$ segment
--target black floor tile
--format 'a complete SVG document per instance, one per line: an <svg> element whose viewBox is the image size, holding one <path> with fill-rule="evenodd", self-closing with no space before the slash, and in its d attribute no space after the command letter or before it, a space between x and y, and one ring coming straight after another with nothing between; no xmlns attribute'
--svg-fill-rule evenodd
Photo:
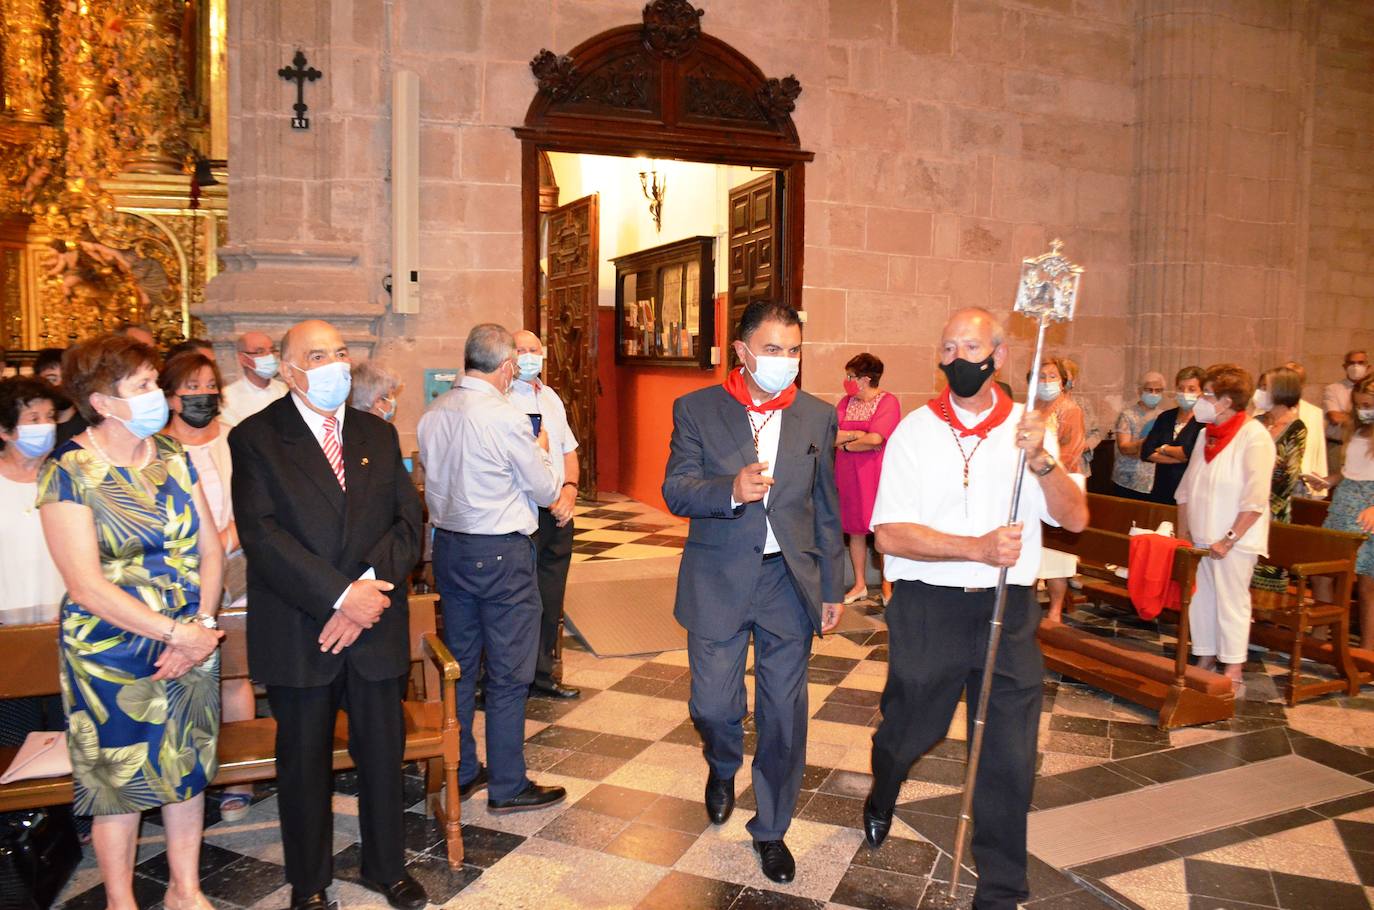
<svg viewBox="0 0 1374 910"><path fill-rule="evenodd" d="M572 711L583 701L587 700L596 690L583 689L582 699L563 700L559 699L533 698L527 699L525 715L527 720L537 721L554 724Z"/></svg>
<svg viewBox="0 0 1374 910"><path fill-rule="evenodd" d="M1077 890L1039 899L1033 899L1025 905L1028 910L1104 910L1110 906L1104 900L1084 890ZM1032 890L1032 898L1036 893Z"/></svg>
<svg viewBox="0 0 1374 910"><path fill-rule="evenodd" d="M669 681L656 678L630 675L619 680L609 687L613 691L652 696L657 696L670 685Z"/></svg>
<svg viewBox="0 0 1374 910"><path fill-rule="evenodd" d="M1033 856L1028 856L1028 876L1030 892L1034 899L1041 899L1080 891L1081 887L1068 876Z"/></svg>
<svg viewBox="0 0 1374 910"><path fill-rule="evenodd" d="M1365 852L1347 849L1347 853L1361 883L1367 887L1374 886L1374 852Z"/></svg>
<svg viewBox="0 0 1374 910"><path fill-rule="evenodd" d="M152 907L160 905L166 890L166 884L141 875L135 875L133 884L135 900L140 907ZM62 906L64 910L105 910L107 903L103 883L94 887L66 901Z"/></svg>
<svg viewBox="0 0 1374 910"><path fill-rule="evenodd" d="M1176 840L1162 846L1176 855L1186 857L1208 852L1248 840L1253 839L1254 834L1239 825Z"/></svg>
<svg viewBox="0 0 1374 910"><path fill-rule="evenodd" d="M462 836L464 847L464 863L481 868L489 868L516 848L527 839L523 836L495 830L476 825L463 825ZM441 844L437 849L444 849Z"/></svg>
<svg viewBox="0 0 1374 910"><path fill-rule="evenodd" d="M407 850L418 853L427 851L446 842L443 828L436 818L428 817L416 812L406 812L403 816L405 846Z"/></svg>
<svg viewBox="0 0 1374 910"><path fill-rule="evenodd" d="M1169 757L1168 753L1158 752L1127 759L1113 763L1114 769L1119 768L1142 776L1156 783L1170 782L1194 776L1203 772L1199 769L1190 767Z"/></svg>
<svg viewBox="0 0 1374 910"><path fill-rule="evenodd" d="M526 741L532 744L564 749L575 750L584 747L598 736L599 732L553 724L531 737Z"/></svg>
<svg viewBox="0 0 1374 910"><path fill-rule="evenodd" d="M813 654L809 659L808 664L809 668L839 671L847 674L860 664L858 659L818 654Z"/></svg>
<svg viewBox="0 0 1374 910"><path fill-rule="evenodd" d="M424 889L431 905L442 906L483 874L483 869L475 865L465 864L456 869L450 867L447 859L429 854L410 857L405 869Z"/></svg>
<svg viewBox="0 0 1374 910"><path fill-rule="evenodd" d="M1055 777L1040 777L1035 782L1032 797L1032 806L1034 810L1043 810L1057 808L1086 801L1092 798L1083 791L1062 782Z"/></svg>
<svg viewBox="0 0 1374 910"><path fill-rule="evenodd" d="M1177 854L1164 846L1156 846L1074 867L1070 871L1079 878L1098 881L1113 876L1177 859Z"/></svg>
<svg viewBox="0 0 1374 910"><path fill-rule="evenodd" d="M1374 791L1369 791L1309 807L1325 817L1335 817L1374 806Z"/></svg>
<svg viewBox="0 0 1374 910"><path fill-rule="evenodd" d="M797 816L799 818L843 827L858 828L862 826L862 800L844 797L818 791L807 803Z"/></svg>
<svg viewBox="0 0 1374 910"><path fill-rule="evenodd" d="M1220 897L1265 906L1276 905L1277 899L1269 871L1188 858L1184 862L1186 880L1189 893L1207 897Z"/></svg>
<svg viewBox="0 0 1374 910"><path fill-rule="evenodd" d="M648 661L631 671L630 676L658 679L668 682L675 682L689 676L690 672L686 667L659 663L652 661Z"/></svg>
<svg viewBox="0 0 1374 910"><path fill-rule="evenodd" d="M838 686L848 675L848 671L837 670L814 667L808 667L807 673L808 683L816 685Z"/></svg>
<svg viewBox="0 0 1374 910"><path fill-rule="evenodd" d="M199 875L202 879L212 874L242 858L243 854L218 847L213 844L201 842L199 858ZM135 873L165 884L169 879L169 870L166 851L137 864Z"/></svg>
<svg viewBox="0 0 1374 910"><path fill-rule="evenodd" d="M581 752L574 752L550 768L548 772L589 780L600 781L621 767L628 760L621 757L599 755Z"/></svg>
<svg viewBox="0 0 1374 910"><path fill-rule="evenodd" d="M701 737L694 724L690 719L682 723L659 740L663 742L701 747L702 743Z"/></svg>
<svg viewBox="0 0 1374 910"><path fill-rule="evenodd" d="M850 798L866 799L873 786L873 776L869 774L837 769L825 779L824 783L819 788L822 793L827 793Z"/></svg>
<svg viewBox="0 0 1374 910"><path fill-rule="evenodd" d="M1338 819L1334 822L1348 851L1358 851L1368 853L1374 853L1374 823L1342 819Z"/></svg>
<svg viewBox="0 0 1374 910"><path fill-rule="evenodd" d="M843 876L831 898L832 902L865 910L904 910L919 904L929 881L926 877L903 874L882 869L859 866L851 866Z"/></svg>
<svg viewBox="0 0 1374 910"><path fill-rule="evenodd" d="M233 863L202 879L201 886L203 892L211 897L232 902L241 906L251 906L286 883L283 867L247 856L243 856Z"/></svg>
<svg viewBox="0 0 1374 910"><path fill-rule="evenodd" d="M928 754L916 762L907 775L907 779L953 786L961 786L965 775L965 762L945 759Z"/></svg>
<svg viewBox="0 0 1374 910"><path fill-rule="evenodd" d="M1110 739L1110 756L1114 761L1162 751L1169 748L1168 744L1147 742L1124 739Z"/></svg>
<svg viewBox="0 0 1374 910"><path fill-rule="evenodd" d="M876 708L865 706L846 704L838 702L828 701L812 714L815 719L833 722L846 723L859 726L868 725L878 713Z"/></svg>
<svg viewBox="0 0 1374 910"><path fill-rule="evenodd" d="M836 703L874 708L878 708L881 698L881 693L869 690L838 686L827 696L826 701Z"/></svg>
<svg viewBox="0 0 1374 910"><path fill-rule="evenodd" d="M1298 809L1243 824L1242 827L1256 836L1265 836L1282 831L1307 825L1324 820L1321 816L1307 809Z"/></svg>
<svg viewBox="0 0 1374 910"><path fill-rule="evenodd" d="M743 886L676 871L672 871L660 881L644 900L638 904L636 910L728 910L743 890Z"/></svg>
<svg viewBox="0 0 1374 910"><path fill-rule="evenodd" d="M1114 772L1105 766L1100 765L1085 768L1053 776L1048 780L1054 780L1087 794L1091 798L1099 798L1132 791L1141 788L1136 782Z"/></svg>
<svg viewBox="0 0 1374 910"><path fill-rule="evenodd" d="M1068 715L1055 715L1050 718L1049 730L1058 731L1101 737L1107 737L1109 733L1109 722L1103 719L1083 717Z"/></svg>
<svg viewBox="0 0 1374 910"><path fill-rule="evenodd" d="M1212 742L1205 744L1209 747L1243 759L1248 763L1292 754L1292 747L1283 729L1266 729Z"/></svg>
<svg viewBox="0 0 1374 910"><path fill-rule="evenodd" d="M796 895L747 887L742 890L729 910L823 910L825 903Z"/></svg>
<svg viewBox="0 0 1374 910"><path fill-rule="evenodd" d="M1271 910L1271 905L1258 905L1231 900L1226 898L1190 896L1189 903L1189 910Z"/></svg>
<svg viewBox="0 0 1374 910"><path fill-rule="evenodd" d="M1285 910L1365 910L1369 908L1369 901L1362 887L1357 885L1275 872L1272 875L1278 896L1279 906Z"/></svg>
<svg viewBox="0 0 1374 910"><path fill-rule="evenodd" d="M577 751L593 754L626 759L632 758L642 752L653 743L649 740L606 733L602 733L585 745L578 748Z"/></svg>
<svg viewBox="0 0 1374 910"><path fill-rule="evenodd" d="M932 843L894 836L889 836L876 850L863 843L859 845L851 862L853 866L862 866L913 875L928 876L933 869L939 851Z"/></svg>
<svg viewBox="0 0 1374 910"><path fill-rule="evenodd" d="M1293 750L1295 754L1351 775L1358 775L1374 770L1374 757L1316 738L1305 738L1292 741Z"/></svg>
<svg viewBox="0 0 1374 910"><path fill-rule="evenodd" d="M804 768L801 789L813 791L819 789L833 772L831 768L807 764Z"/></svg>

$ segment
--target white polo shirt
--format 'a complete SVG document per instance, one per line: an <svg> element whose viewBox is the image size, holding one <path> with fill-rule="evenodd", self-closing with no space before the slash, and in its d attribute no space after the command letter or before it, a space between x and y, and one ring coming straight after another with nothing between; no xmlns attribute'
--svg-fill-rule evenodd
<svg viewBox="0 0 1374 910"><path fill-rule="evenodd" d="M913 523L950 535L978 537L1007 524L1019 451L1014 440L1024 407L1014 403L1010 414L980 442L977 436L961 437L963 457L954 432L928 405L915 409L902 420L887 443L871 525ZM905 580L949 587L994 587L997 583L999 568L976 561L921 561L885 555L885 577L890 581ZM1058 526L1049 515L1039 479L1027 469L1020 502L1019 518L1024 527L1020 557L1008 574L1009 584L1034 585L1041 560L1041 521ZM973 414L956 407L956 416L967 427L975 426L992 412ZM1052 434L1047 434L1044 448L1057 458L1058 446ZM964 456L969 456L969 486L964 488Z"/></svg>

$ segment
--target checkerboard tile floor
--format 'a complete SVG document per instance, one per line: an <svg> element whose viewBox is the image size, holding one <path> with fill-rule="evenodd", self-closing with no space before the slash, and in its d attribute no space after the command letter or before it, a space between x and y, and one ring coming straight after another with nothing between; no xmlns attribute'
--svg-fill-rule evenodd
<svg viewBox="0 0 1374 910"><path fill-rule="evenodd" d="M442 833L422 812L420 779L413 769L406 779L408 866L436 904L457 908L735 908L859 908L932 907L950 879L950 850L964 765L962 705L946 740L915 765L903 789L892 837L875 852L861 842L861 805L869 787L869 749L888 661L887 632L867 630L817 640L809 669L810 741L803 790L787 841L798 859L798 879L784 888L763 878L743 827L754 804L748 773L737 776L738 810L723 827L709 826L700 802L706 769L687 709L688 677L685 651L647 657L599 659L567 639L564 680L584 692L578 701L530 700L527 713L527 757L533 779L569 789L565 803L537 812L500 817L487 814L483 791L463 803L465 866L449 870ZM1273 680L1287 668L1281 654L1257 655L1247 668L1248 696L1229 722L1165 732L1155 728L1144 711L1094 689L1046 674L1034 809L1065 806L1293 753L1374 782L1374 697L1330 697L1290 709L1279 703ZM1151 910L1337 910L1374 907L1374 796L1374 791L1068 869L1055 869L1031 857L1032 909L1045 910L1109 907ZM249 818L230 825L209 805L202 868L205 891L218 908L287 907L274 787L262 785ZM382 907L381 898L358 885L356 780L345 772L336 776L334 898L344 907ZM136 881L141 906L156 906L166 886L162 831L155 812L143 825ZM1171 627L1080 606L1069 619L1099 633L1172 646ZM89 857L63 895L65 907L103 907L98 873ZM589 521L632 522L630 518L604 515ZM474 731L481 740L484 720L479 712Z"/></svg>
<svg viewBox="0 0 1374 910"><path fill-rule="evenodd" d="M673 515L615 493L601 493L596 503L579 502L575 508L573 562L660 557L680 553L687 535L687 523Z"/></svg>

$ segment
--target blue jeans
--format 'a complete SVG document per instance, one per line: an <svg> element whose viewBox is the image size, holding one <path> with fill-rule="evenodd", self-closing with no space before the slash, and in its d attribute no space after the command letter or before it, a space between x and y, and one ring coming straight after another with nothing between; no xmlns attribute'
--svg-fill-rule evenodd
<svg viewBox="0 0 1374 910"><path fill-rule="evenodd" d="M529 785L523 751L526 700L534 675L539 642L542 609L535 574L534 546L530 538L517 534L491 536L459 534L437 529L433 549L433 568L443 608L445 641L460 665L461 677L457 685L457 710L460 727L460 783L466 784L476 777L479 767L475 739L471 731L475 710L475 691L484 655L486 664L485 691L486 735L489 799L498 801L513 798Z"/></svg>

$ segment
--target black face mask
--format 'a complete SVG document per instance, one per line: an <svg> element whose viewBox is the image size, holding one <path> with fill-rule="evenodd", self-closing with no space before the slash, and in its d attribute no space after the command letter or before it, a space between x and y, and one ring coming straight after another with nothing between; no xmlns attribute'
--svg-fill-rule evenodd
<svg viewBox="0 0 1374 910"><path fill-rule="evenodd" d="M984 360L976 363L958 357L948 364L941 363L940 367L946 377L953 395L962 398L970 398L977 394L994 372L994 355L990 355Z"/></svg>
<svg viewBox="0 0 1374 910"><path fill-rule="evenodd" d="M220 412L220 397L216 392L207 394L187 395L180 396L181 406L181 417L183 421L193 428L200 429L206 427Z"/></svg>

